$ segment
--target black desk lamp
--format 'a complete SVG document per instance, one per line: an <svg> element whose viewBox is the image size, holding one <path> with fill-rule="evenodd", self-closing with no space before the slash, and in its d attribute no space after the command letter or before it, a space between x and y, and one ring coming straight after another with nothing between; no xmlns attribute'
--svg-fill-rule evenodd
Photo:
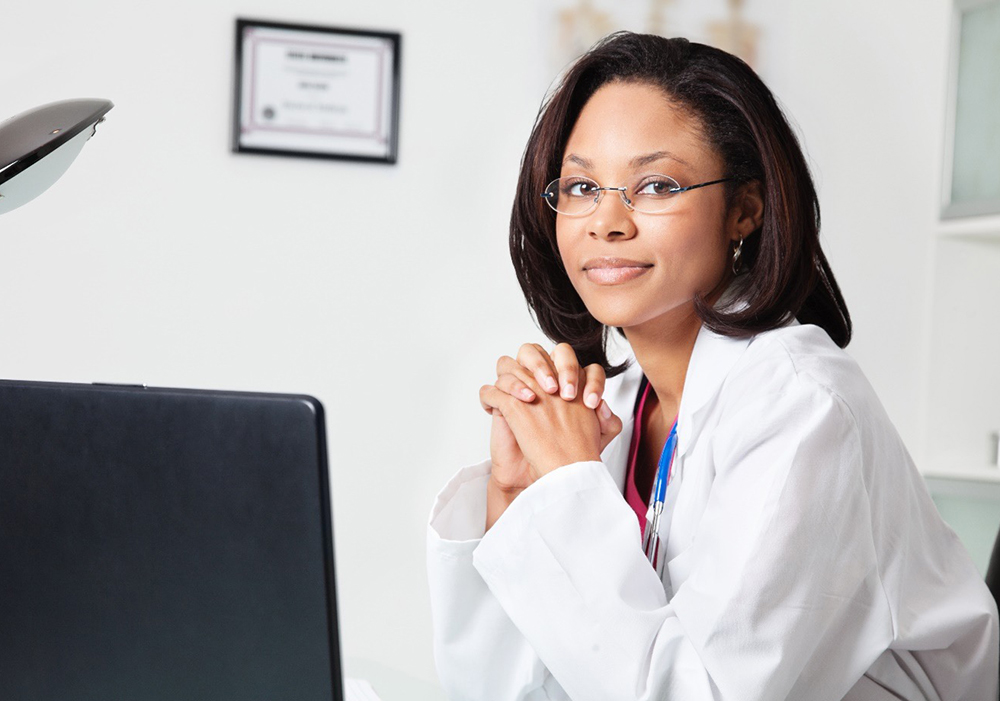
<svg viewBox="0 0 1000 701"><path fill-rule="evenodd" d="M46 190L66 171L82 149L87 140L96 132L96 126L113 106L112 101L100 99L76 99L55 102L32 109L0 122L0 214L10 211L30 201Z"/></svg>

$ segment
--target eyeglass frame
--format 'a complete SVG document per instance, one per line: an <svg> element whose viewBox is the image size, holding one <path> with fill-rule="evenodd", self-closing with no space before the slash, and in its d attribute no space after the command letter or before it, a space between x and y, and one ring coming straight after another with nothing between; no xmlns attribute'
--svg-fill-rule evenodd
<svg viewBox="0 0 1000 701"><path fill-rule="evenodd" d="M599 186L592 191L596 193L592 205L579 213L573 214L560 211L553 205L551 199L557 195L546 191L563 177L556 178L549 182L541 196L552 210L558 214L574 217L587 215L596 209L603 197L605 191L613 191L618 193L623 203L629 211L638 211L645 214L659 214L667 211L670 207L654 212L643 212L635 209L631 201L626 194L628 187L602 187L594 179L584 176L576 176L593 182ZM737 180L734 176L710 181L683 187L672 188L668 191L673 195L680 194L688 191L712 185ZM676 183L676 179L663 173L653 173L649 175L660 175L669 179Z"/></svg>

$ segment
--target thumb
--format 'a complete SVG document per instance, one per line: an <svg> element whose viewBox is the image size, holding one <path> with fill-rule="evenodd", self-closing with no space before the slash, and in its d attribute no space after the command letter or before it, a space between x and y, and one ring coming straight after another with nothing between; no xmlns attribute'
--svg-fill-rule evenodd
<svg viewBox="0 0 1000 701"><path fill-rule="evenodd" d="M612 412L606 401L602 400L596 411L600 425L601 435L601 450L603 451L611 441L621 433L623 426L621 419Z"/></svg>

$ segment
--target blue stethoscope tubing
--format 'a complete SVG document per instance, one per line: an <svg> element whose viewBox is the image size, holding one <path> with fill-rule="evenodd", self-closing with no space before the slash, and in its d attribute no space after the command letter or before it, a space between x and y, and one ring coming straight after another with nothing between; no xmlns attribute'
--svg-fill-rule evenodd
<svg viewBox="0 0 1000 701"><path fill-rule="evenodd" d="M658 534L660 517L664 507L666 492L670 477L677 441L677 423L675 420L660 456L653 492L653 501L651 518L647 520L643 541L644 552L654 568L658 568L659 550L659 539Z"/></svg>

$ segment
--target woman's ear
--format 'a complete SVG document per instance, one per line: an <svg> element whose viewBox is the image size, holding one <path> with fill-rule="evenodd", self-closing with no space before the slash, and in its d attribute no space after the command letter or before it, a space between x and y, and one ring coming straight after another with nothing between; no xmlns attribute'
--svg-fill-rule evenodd
<svg viewBox="0 0 1000 701"><path fill-rule="evenodd" d="M761 185L759 181L755 180L741 185L734 198L733 204L730 210L730 237L732 241L740 240L745 238L761 227L763 221L764 203Z"/></svg>

